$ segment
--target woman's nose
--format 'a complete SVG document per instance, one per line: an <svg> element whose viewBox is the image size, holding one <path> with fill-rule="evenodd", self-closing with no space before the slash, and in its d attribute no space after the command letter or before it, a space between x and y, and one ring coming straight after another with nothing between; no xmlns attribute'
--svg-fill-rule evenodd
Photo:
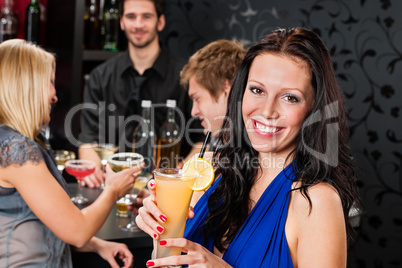
<svg viewBox="0 0 402 268"><path fill-rule="evenodd" d="M267 100L263 105L262 110L262 114L265 118L270 119L275 119L279 118L280 114L277 108L278 108L274 101L270 100Z"/></svg>

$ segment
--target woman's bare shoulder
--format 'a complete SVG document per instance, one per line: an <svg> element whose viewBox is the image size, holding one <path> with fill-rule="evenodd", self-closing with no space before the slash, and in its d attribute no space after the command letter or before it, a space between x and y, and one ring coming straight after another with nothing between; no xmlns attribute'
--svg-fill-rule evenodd
<svg viewBox="0 0 402 268"><path fill-rule="evenodd" d="M307 217L314 213L321 213L325 214L336 211L342 212L342 205L340 197L336 189L328 183L322 182L309 187L307 190L308 196L311 202L311 207L308 199L299 188L300 183L296 181L293 185L293 190L291 194L291 205L296 213L300 216Z"/></svg>

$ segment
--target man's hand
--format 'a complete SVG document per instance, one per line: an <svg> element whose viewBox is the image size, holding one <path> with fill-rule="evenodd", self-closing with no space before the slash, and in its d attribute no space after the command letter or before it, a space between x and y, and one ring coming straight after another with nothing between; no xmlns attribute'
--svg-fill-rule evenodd
<svg viewBox="0 0 402 268"><path fill-rule="evenodd" d="M95 172L90 175L85 177L83 181L81 181L81 185L84 186L86 185L87 186L90 188L98 188L104 183L105 177L105 172L102 171L97 165L95 168Z"/></svg>
<svg viewBox="0 0 402 268"><path fill-rule="evenodd" d="M95 171L94 173L90 175L85 177L81 184L83 186L87 185L90 188L98 188L104 183L105 175L101 162L101 160L98 155L93 148L93 144L83 144L78 148L79 159L91 160L92 161L96 163Z"/></svg>

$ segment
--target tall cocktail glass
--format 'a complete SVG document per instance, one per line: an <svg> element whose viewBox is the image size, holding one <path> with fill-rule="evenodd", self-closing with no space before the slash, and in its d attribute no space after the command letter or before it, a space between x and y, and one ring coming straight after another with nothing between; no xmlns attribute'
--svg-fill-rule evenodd
<svg viewBox="0 0 402 268"><path fill-rule="evenodd" d="M167 217L167 221L161 225L165 228L164 233L159 236L159 239L154 246L154 250L157 258L167 257L168 256L181 254L181 248L165 247L159 247L159 241L168 238L182 238L184 233L185 223L187 218L189 207L193 192L192 188L195 181L190 179L182 180L181 169L165 168L167 169L158 169L154 170L154 177L156 181L156 196L157 204L160 209ZM180 266L169 266L172 267L182 267Z"/></svg>
<svg viewBox="0 0 402 268"><path fill-rule="evenodd" d="M81 181L87 176L91 174L95 171L95 164L93 161L85 160L69 160L65 162L65 168L66 172L73 176L75 176L77 180L78 184L78 186L77 195L71 198L72 201L77 204L83 204L88 202L88 199L83 196L81 192Z"/></svg>

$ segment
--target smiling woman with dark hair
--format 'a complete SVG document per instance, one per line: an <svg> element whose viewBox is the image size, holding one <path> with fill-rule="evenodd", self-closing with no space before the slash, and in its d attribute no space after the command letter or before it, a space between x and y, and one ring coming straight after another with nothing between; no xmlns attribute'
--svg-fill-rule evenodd
<svg viewBox="0 0 402 268"><path fill-rule="evenodd" d="M216 169L217 179L205 193L196 192L193 197L194 212L190 211L184 238L163 240L159 242L167 247L181 247L185 255L152 260L147 263L149 267L185 264L201 267L346 267L348 237L352 237L353 230L347 216L352 205L359 207L360 202L356 187L356 169L348 142L347 116L343 98L337 83L331 59L327 49L317 34L304 28L277 29L250 47L236 74L229 97L227 111L218 143L218 148L213 157L213 162ZM163 212L158 209L154 190L156 184L153 180L150 184L151 196L145 200L137 221L139 227L154 237L158 237L159 221Z"/></svg>

